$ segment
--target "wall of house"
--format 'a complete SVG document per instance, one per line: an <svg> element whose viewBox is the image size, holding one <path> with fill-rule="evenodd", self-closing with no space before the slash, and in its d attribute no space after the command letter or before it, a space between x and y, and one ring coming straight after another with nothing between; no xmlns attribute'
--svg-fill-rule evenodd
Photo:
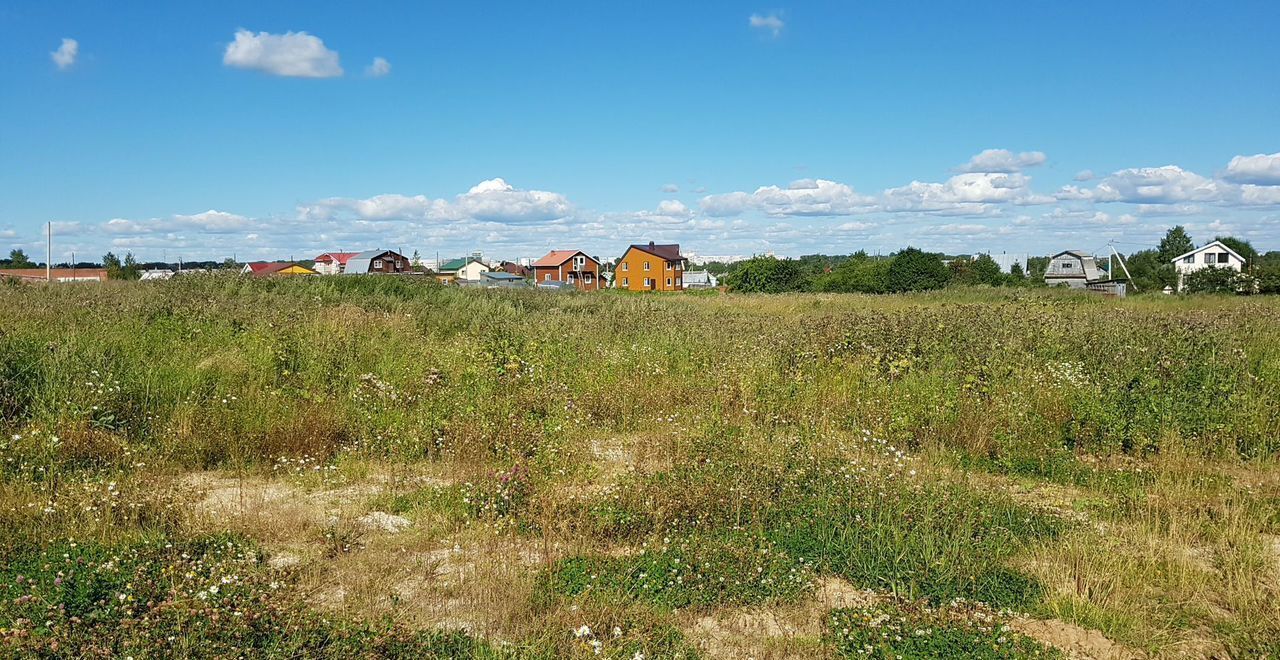
<svg viewBox="0 0 1280 660"><path fill-rule="evenodd" d="M1228 252L1216 247L1195 252L1189 256L1193 260L1189 263L1183 260L1176 261L1174 265L1180 276L1213 266L1219 268L1227 268L1238 272L1243 270L1244 262ZM1209 255L1213 255L1214 263L1209 263L1206 259ZM1226 259L1225 263L1218 260L1225 255Z"/></svg>
<svg viewBox="0 0 1280 660"><path fill-rule="evenodd" d="M457 275L458 278L472 280L479 280L481 273L489 271L489 268L480 262L470 262L458 270Z"/></svg>
<svg viewBox="0 0 1280 660"><path fill-rule="evenodd" d="M680 262L669 262L662 258L634 248L629 248L620 261L614 274L615 288L637 291L678 291L683 289L683 269ZM643 286L646 277L652 281L651 286ZM649 264L650 270L644 270L645 263Z"/></svg>

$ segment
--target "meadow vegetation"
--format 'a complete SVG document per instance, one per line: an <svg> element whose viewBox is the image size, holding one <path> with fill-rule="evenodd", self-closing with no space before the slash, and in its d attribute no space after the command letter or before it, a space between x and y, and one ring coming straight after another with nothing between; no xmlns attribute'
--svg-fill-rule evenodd
<svg viewBox="0 0 1280 660"><path fill-rule="evenodd" d="M1278 657L1280 635L1280 303L1268 297L1141 296L1119 301L1061 291L973 286L904 295L570 294L449 289L409 278L251 279L213 275L93 286L0 286L0 654L60 657L185 654L316 657L360 655L419 657Z"/></svg>

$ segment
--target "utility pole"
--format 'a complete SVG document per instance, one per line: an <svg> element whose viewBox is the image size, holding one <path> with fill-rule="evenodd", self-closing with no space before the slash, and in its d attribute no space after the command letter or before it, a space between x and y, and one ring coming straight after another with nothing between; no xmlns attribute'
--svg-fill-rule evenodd
<svg viewBox="0 0 1280 660"><path fill-rule="evenodd" d="M47 223L47 242L46 246L47 250L46 261L46 282L52 282L51 269L51 255L52 233L52 223L51 221Z"/></svg>

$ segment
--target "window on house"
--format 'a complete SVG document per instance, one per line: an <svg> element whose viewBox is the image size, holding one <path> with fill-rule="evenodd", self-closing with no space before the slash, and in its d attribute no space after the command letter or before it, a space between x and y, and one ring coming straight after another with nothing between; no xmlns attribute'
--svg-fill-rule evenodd
<svg viewBox="0 0 1280 660"><path fill-rule="evenodd" d="M1216 255L1213 253L1205 253L1204 258L1204 264L1215 264L1216 260Z"/></svg>
<svg viewBox="0 0 1280 660"><path fill-rule="evenodd" d="M1070 270L1073 266L1073 264L1069 262L1064 262L1060 264L1060 267L1065 270Z"/></svg>
<svg viewBox="0 0 1280 660"><path fill-rule="evenodd" d="M682 282L681 278L676 278L675 283L677 288L678 287L682 287Z"/></svg>
<svg viewBox="0 0 1280 660"><path fill-rule="evenodd" d="M683 266L682 262L676 262L675 267L676 271L681 271Z"/></svg>
<svg viewBox="0 0 1280 660"><path fill-rule="evenodd" d="M573 261L575 269L579 269L580 270L585 267L585 263L586 259L585 256L580 255L574 257Z"/></svg>
<svg viewBox="0 0 1280 660"><path fill-rule="evenodd" d="M381 270L383 268L383 264L382 260L374 260L373 263L373 268L377 270Z"/></svg>
<svg viewBox="0 0 1280 660"><path fill-rule="evenodd" d="M650 262L646 261L645 261L643 265L643 270L648 271L652 268Z"/></svg>
<svg viewBox="0 0 1280 660"><path fill-rule="evenodd" d="M551 274L549 273L545 273L544 276L544 281L551 281Z"/></svg>
<svg viewBox="0 0 1280 660"><path fill-rule="evenodd" d="M667 278L666 281L666 285L668 288L672 287L672 278Z"/></svg>
<svg viewBox="0 0 1280 660"><path fill-rule="evenodd" d="M571 284L575 283L575 276L572 272L567 275L567 282Z"/></svg>
<svg viewBox="0 0 1280 660"><path fill-rule="evenodd" d="M629 270L629 266L627 262L622 262L621 265L621 270L625 272Z"/></svg>
<svg viewBox="0 0 1280 660"><path fill-rule="evenodd" d="M1224 252L1220 252L1218 255L1218 263L1224 264L1229 263L1229 258L1228 253Z"/></svg>
<svg viewBox="0 0 1280 660"><path fill-rule="evenodd" d="M673 266L672 262L666 262L666 269L668 270L672 270Z"/></svg>
<svg viewBox="0 0 1280 660"><path fill-rule="evenodd" d="M583 281L587 284L591 284L593 280L592 274L588 272L583 275Z"/></svg>
<svg viewBox="0 0 1280 660"><path fill-rule="evenodd" d="M629 282L628 278L622 278L622 279L621 283L623 287L629 287Z"/></svg>
<svg viewBox="0 0 1280 660"><path fill-rule="evenodd" d="M651 286L651 282L650 278L644 278L643 283L643 287L647 288Z"/></svg>
<svg viewBox="0 0 1280 660"><path fill-rule="evenodd" d="M1188 255L1183 258L1182 261L1185 264L1193 264L1194 262L1194 255Z"/></svg>

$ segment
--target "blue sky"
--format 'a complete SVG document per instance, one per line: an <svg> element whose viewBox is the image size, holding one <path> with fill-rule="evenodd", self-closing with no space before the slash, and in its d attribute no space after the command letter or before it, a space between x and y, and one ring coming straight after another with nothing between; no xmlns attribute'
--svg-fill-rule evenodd
<svg viewBox="0 0 1280 660"><path fill-rule="evenodd" d="M1114 239L1123 251L1154 243L1170 224L1186 224L1200 242L1226 232L1249 238L1262 250L1280 246L1280 3L985 3L811 2L777 5L639 2L325 4L306 2L135 3L3 1L0 15L0 242L43 256L43 223L55 221L56 259L132 251L141 258L304 258L331 249L391 247L450 255L479 250L496 257L537 256L551 248L581 248L610 257L637 240L679 241L687 250L707 255L894 250L909 244L948 252L1098 250Z"/></svg>

